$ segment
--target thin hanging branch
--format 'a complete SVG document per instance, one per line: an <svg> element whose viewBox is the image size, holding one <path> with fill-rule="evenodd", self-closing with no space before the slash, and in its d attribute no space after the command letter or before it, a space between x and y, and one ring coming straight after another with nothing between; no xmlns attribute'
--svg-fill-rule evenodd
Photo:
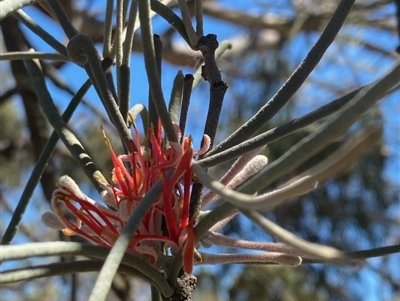
<svg viewBox="0 0 400 301"><path fill-rule="evenodd" d="M136 1L131 1L131 5L127 22L126 29L126 33L125 40L123 44L122 57L122 64L118 70L119 74L118 76L119 90L119 98L120 112L124 119L128 122L128 112L130 105L130 92L131 88L130 79L131 70L130 69L131 51L133 44L134 37L137 12L138 4Z"/></svg>
<svg viewBox="0 0 400 301"><path fill-rule="evenodd" d="M0 56L0 60L4 61L7 60L12 60L39 59L44 60L63 61L69 61L69 58L61 54L55 53L49 53L30 51L25 52L19 51L17 52L11 52L1 53Z"/></svg>
<svg viewBox="0 0 400 301"><path fill-rule="evenodd" d="M387 246L363 250L349 252L345 252L346 256L347 257L352 259L353 260L362 260L370 258L387 256L393 254L400 253L400 244L395 245ZM305 258L307 259L304 259L303 263L307 264L320 263L329 263L329 262L319 259L311 259Z"/></svg>
<svg viewBox="0 0 400 301"><path fill-rule="evenodd" d="M66 57L68 57L67 51L66 47L46 31L40 26L22 10L18 10L12 14L34 33L50 46L57 51L62 55Z"/></svg>
<svg viewBox="0 0 400 301"><path fill-rule="evenodd" d="M59 136L87 176L99 193L103 190L95 178L104 179L101 173L95 165L80 142L71 131L59 114L50 94L47 89L46 83L38 62L32 61L26 61L27 67L38 96L41 107L47 118Z"/></svg>
<svg viewBox="0 0 400 301"><path fill-rule="evenodd" d="M1 244L4 245L10 243L18 230L20 223L35 189L36 188L45 169L56 147L59 137L54 130L34 167L26 185L23 191L17 206L14 212L11 220L2 238ZM91 85L91 83L88 79L78 91L74 97L72 98L70 103L62 116L63 120L67 123Z"/></svg>

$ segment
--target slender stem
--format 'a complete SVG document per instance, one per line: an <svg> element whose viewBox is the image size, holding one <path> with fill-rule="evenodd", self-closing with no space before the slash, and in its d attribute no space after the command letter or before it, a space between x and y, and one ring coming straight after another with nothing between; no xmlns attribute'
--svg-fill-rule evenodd
<svg viewBox="0 0 400 301"><path fill-rule="evenodd" d="M34 167L26 185L23 191L17 206L14 212L11 220L5 232L1 242L2 245L9 244L12 240L18 229L23 216L35 189L38 184L43 173L54 151L59 138L59 137L55 131L53 131L36 164ZM69 104L62 117L65 122L68 122L72 115L91 85L90 80L87 80L74 96Z"/></svg>
<svg viewBox="0 0 400 301"><path fill-rule="evenodd" d="M101 62L101 66L103 70L106 81L108 85L107 87L113 98L116 103L119 104L119 101L116 89L115 88L113 76L112 71L113 71L114 63L113 59L106 57ZM96 74L89 67L85 66L86 71L91 78L96 78ZM94 86L98 95L101 95L99 88L95 85ZM99 81L103 81L102 79Z"/></svg>
<svg viewBox="0 0 400 301"><path fill-rule="evenodd" d="M158 131L158 121L159 119L156 105L153 101L152 92L152 90L150 86L149 89L148 106L149 114L149 118L150 124L147 126L150 127L150 126L154 128L154 132L157 133ZM154 49L155 56L158 74L158 78L161 83L162 69L162 43L161 39L158 35L154 35L153 37Z"/></svg>
<svg viewBox="0 0 400 301"><path fill-rule="evenodd" d="M138 5L137 1L131 1L130 0L131 4L126 30L125 40L123 44L122 54L122 58L121 67L117 69L118 77L119 101L119 105L121 114L126 121L128 121L128 112L130 105L130 67L131 51L133 43L134 37L135 32L139 27L136 16L137 16L137 11ZM124 10L128 2L129 1L125 0L124 5Z"/></svg>
<svg viewBox="0 0 400 301"><path fill-rule="evenodd" d="M195 8L196 26L196 33L198 37L200 37L204 36L203 27L203 11L202 4L203 0L195 0Z"/></svg>
<svg viewBox="0 0 400 301"><path fill-rule="evenodd" d="M151 0L151 7L152 11L150 13L150 19L158 15L162 16L165 15L165 17L169 20L167 20L174 28L180 22L182 23L178 16L174 14L172 10L165 5L167 5L171 2L173 1L171 0L160 0L162 1L155 0ZM137 15L134 16L135 21L133 24L132 22L133 28L132 32L135 33L141 26L140 22L137 18ZM135 0L136 8L136 12L137 14L137 9L138 3L139 1ZM131 51L131 49L128 50Z"/></svg>
<svg viewBox="0 0 400 301"><path fill-rule="evenodd" d="M116 26L115 30L116 30L115 36L114 47L115 48L117 72L118 91L120 91L119 82L120 80L119 75L120 77L119 69L122 64L123 50L123 45L124 39L123 35L124 27L124 0L117 0L117 4L116 19L117 19ZM119 92L118 95L120 94Z"/></svg>
<svg viewBox="0 0 400 301"><path fill-rule="evenodd" d="M135 25L137 18L138 1L131 1L131 5L127 24L126 29L126 34L125 41L123 47L123 59L122 64L129 66L130 66L131 51L134 39L135 27Z"/></svg>
<svg viewBox="0 0 400 301"><path fill-rule="evenodd" d="M167 21L170 25L174 27L175 29L185 41L188 45L192 47L189 37L184 24L182 20L168 7L163 3L157 0L151 0L151 9Z"/></svg>
<svg viewBox="0 0 400 301"><path fill-rule="evenodd" d="M127 123L128 119L128 112L130 105L130 86L131 88L130 81L130 66L124 64L120 66L119 71L119 107L121 114L124 119L125 123Z"/></svg>
<svg viewBox="0 0 400 301"><path fill-rule="evenodd" d="M291 98L294 94L302 85L312 71L319 62L327 49L334 40L342 26L350 11L355 0L341 0L341 1L331 19L322 33L320 37L302 62L293 73L286 82L272 98L248 121L206 155L209 156L233 146L245 140L252 135L268 122Z"/></svg>
<svg viewBox="0 0 400 301"><path fill-rule="evenodd" d="M13 15L32 31L34 33L38 36L45 42L57 51L62 55L66 57L68 57L67 50L65 46L57 40L45 30L41 27L31 18L23 11L21 10L17 10Z"/></svg>
<svg viewBox="0 0 400 301"><path fill-rule="evenodd" d="M178 0L179 6L181 11L183 22L185 26L190 42L189 46L193 47L196 47L199 39L192 25L191 18L188 6L186 2L186 0Z"/></svg>
<svg viewBox="0 0 400 301"><path fill-rule="evenodd" d="M30 51L26 52L18 51L16 52L11 52L1 53L0 56L0 61L5 60L12 60L39 59L43 60L62 61L69 61L69 58L61 54L57 53L49 53Z"/></svg>
<svg viewBox="0 0 400 301"><path fill-rule="evenodd" d="M190 103L190 99L192 90L193 80L194 80L193 75L189 74L186 74L184 78L184 82L182 96L182 102L180 116L179 122L179 126L181 131L182 136L181 140L184 137L186 124L189 107Z"/></svg>
<svg viewBox="0 0 400 301"><path fill-rule="evenodd" d="M387 246L363 250L348 252L347 251L346 256L353 259L364 259L369 258L386 256L391 254L400 253L400 244L395 245Z"/></svg>
<svg viewBox="0 0 400 301"><path fill-rule="evenodd" d="M66 35L69 39L71 39L76 35L78 34L78 31L74 28L64 10L58 0L46 0L49 5L56 16L60 24Z"/></svg>
<svg viewBox="0 0 400 301"><path fill-rule="evenodd" d="M112 58L112 26L113 28L112 22L112 18L114 11L114 1L112 0L107 0L106 10L105 13L104 26L103 47L103 56L104 58L109 57L107 58Z"/></svg>
<svg viewBox="0 0 400 301"><path fill-rule="evenodd" d="M139 3L139 17L141 25L142 35L141 34L144 51L144 57L148 80L150 87L152 100L156 108L159 117L160 117L164 130L169 141L177 142L177 137L172 124L171 118L166 107L161 85L159 74L157 67L156 57L155 53L152 29L150 22L150 0L141 0Z"/></svg>
<svg viewBox="0 0 400 301"><path fill-rule="evenodd" d="M169 112L171 116L172 121L177 124L178 124L180 112L181 111L182 99L184 82L184 78L183 74L181 70L179 70L174 80L169 104Z"/></svg>
<svg viewBox="0 0 400 301"><path fill-rule="evenodd" d="M178 278L182 271L183 263L183 257L182 252L183 254L182 249L175 255L175 257L171 265L167 280L176 290L177 282Z"/></svg>

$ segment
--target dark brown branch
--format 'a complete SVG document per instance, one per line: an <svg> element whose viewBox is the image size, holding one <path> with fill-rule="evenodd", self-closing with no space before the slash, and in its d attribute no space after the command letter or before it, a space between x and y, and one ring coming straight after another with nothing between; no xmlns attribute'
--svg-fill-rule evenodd
<svg viewBox="0 0 400 301"><path fill-rule="evenodd" d="M204 130L204 134L208 135L211 139L211 145L212 145L215 137L223 101L226 92L228 87L225 82L222 81L220 71L216 64L215 55L215 51L219 46L216 35L210 34L201 38L200 37L197 47L202 52L204 60L204 64L202 67L202 75L205 80L209 82L210 86L210 102L205 126Z"/></svg>
<svg viewBox="0 0 400 301"><path fill-rule="evenodd" d="M204 65L202 67L202 75L205 80L209 82L210 86L210 101L204 130L204 134L209 136L211 140L211 147L212 147L216 134L224 97L228 87L226 83L222 81L220 71L216 65L215 52L219 45L217 39L216 35L210 34L200 38L197 47L202 53L204 61ZM191 217L199 211L201 206L201 198L203 185L199 183L194 183L192 188L190 212L189 213ZM202 140L202 145L205 143Z"/></svg>

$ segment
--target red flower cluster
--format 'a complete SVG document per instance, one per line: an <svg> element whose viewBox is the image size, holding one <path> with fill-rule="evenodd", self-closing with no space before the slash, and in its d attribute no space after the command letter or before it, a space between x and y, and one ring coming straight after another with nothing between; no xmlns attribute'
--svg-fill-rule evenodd
<svg viewBox="0 0 400 301"><path fill-rule="evenodd" d="M192 148L192 140L190 136L184 138L182 144L170 141L168 147L162 143L161 129L156 133L150 128L146 140L145 146L141 146L138 132L135 128L136 147L132 144L130 154L117 156L112 149L108 139L103 132L106 143L109 149L114 167L112 174L112 184L100 182L104 190L102 194L103 199L110 208L97 203L83 193L72 179L67 176L61 177L58 184L58 189L54 192L51 204L54 214L48 212L43 215L43 221L48 226L62 230L64 234L69 235L78 234L99 245L111 247L114 243L137 206L152 186L161 178L163 185L163 193L146 214L129 245L128 252L138 256L145 254L152 264L156 264L158 256L165 254L165 248L169 248L170 252L174 254L183 248L184 268L187 273L191 273L193 268L195 233L193 226L194 218L189 219L192 168L191 163L194 156L204 153L209 148L209 137L204 137L206 142L201 150L194 152ZM167 172L172 170L172 176L166 177Z"/></svg>

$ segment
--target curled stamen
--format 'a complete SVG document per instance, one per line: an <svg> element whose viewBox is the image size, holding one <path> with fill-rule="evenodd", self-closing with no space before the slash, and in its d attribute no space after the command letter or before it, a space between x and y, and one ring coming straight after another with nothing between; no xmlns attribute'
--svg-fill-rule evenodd
<svg viewBox="0 0 400 301"><path fill-rule="evenodd" d="M200 156L206 153L209 149L211 145L211 139L207 134L203 135L203 142L202 147L198 150L193 152L193 156Z"/></svg>

